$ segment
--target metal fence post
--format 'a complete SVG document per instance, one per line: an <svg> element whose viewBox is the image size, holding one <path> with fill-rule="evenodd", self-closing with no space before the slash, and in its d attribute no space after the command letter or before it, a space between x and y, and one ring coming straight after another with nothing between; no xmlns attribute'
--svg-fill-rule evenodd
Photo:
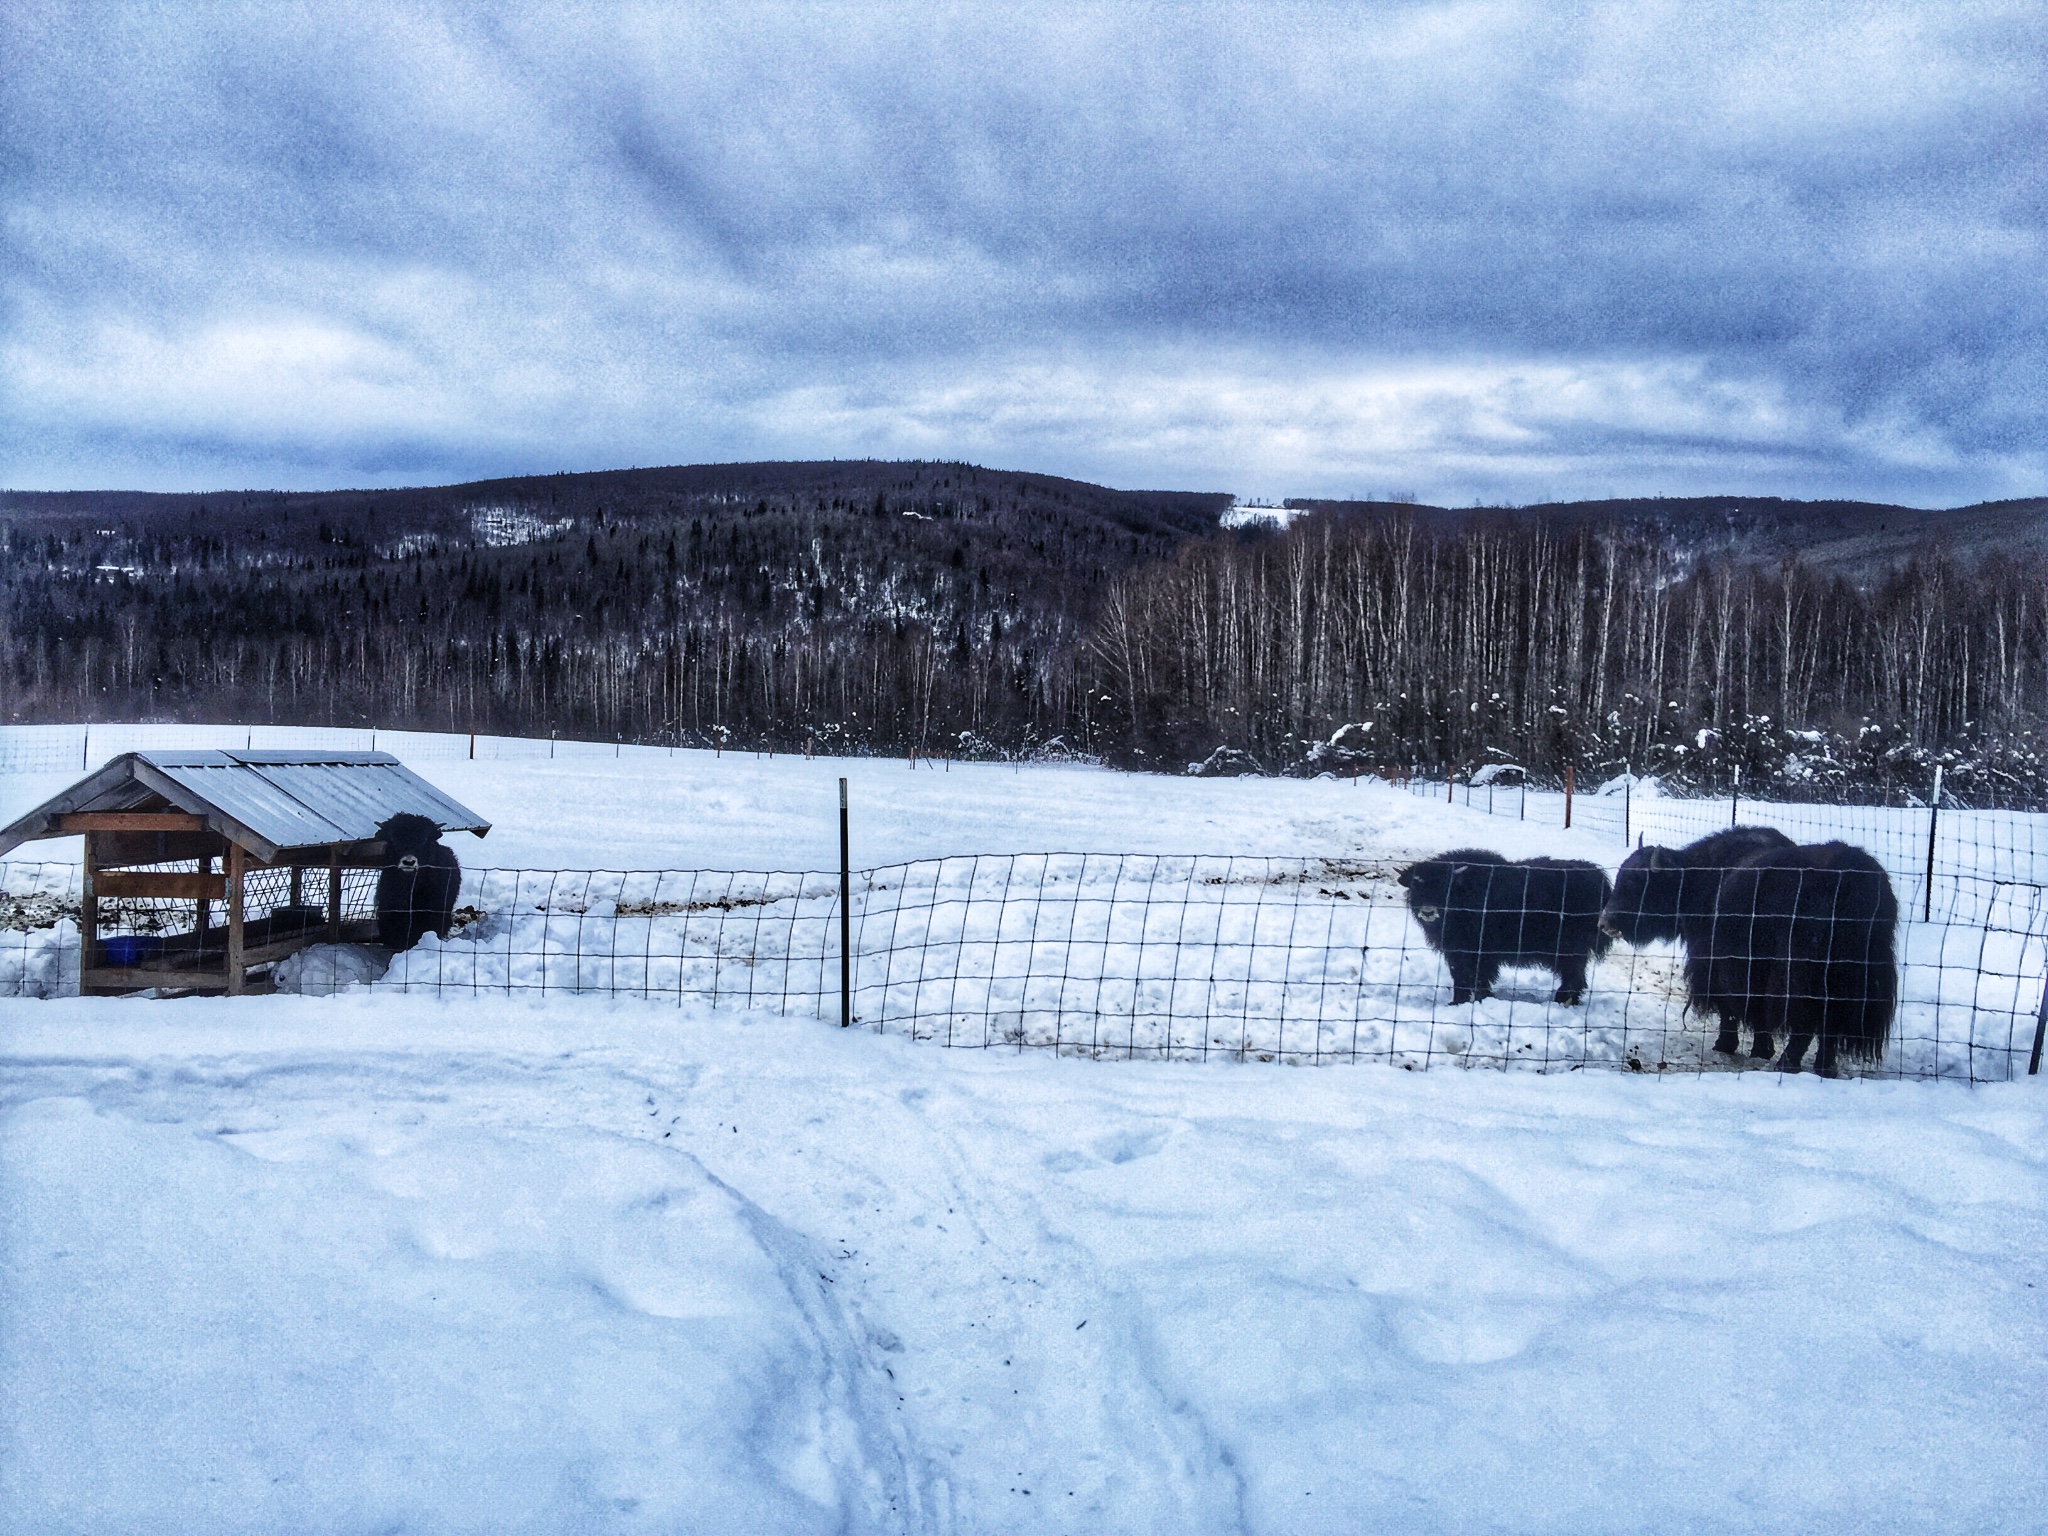
<svg viewBox="0 0 2048 1536"><path fill-rule="evenodd" d="M1730 824L1731 828L1736 825L1739 817L1739 794L1741 779L1741 771L1739 765L1733 769L1733 785L1731 791L1731 817Z"/></svg>
<svg viewBox="0 0 2048 1536"><path fill-rule="evenodd" d="M1564 819L1563 824L1566 829L1571 828L1574 788L1574 767L1569 761L1565 766L1564 783Z"/></svg>
<svg viewBox="0 0 2048 1536"><path fill-rule="evenodd" d="M841 1028L849 1027L852 1021L851 1004L850 850L847 778L841 777L839 783L841 976Z"/></svg>
<svg viewBox="0 0 2048 1536"><path fill-rule="evenodd" d="M1942 792L1943 765L1936 764L1933 792L1929 807L1929 822L1924 889L1923 922L1931 922L1932 889L1934 880L1939 800Z"/></svg>
<svg viewBox="0 0 2048 1536"><path fill-rule="evenodd" d="M2038 1075L2043 1051L2044 1033L2048 1033L2048 976L2044 976L2042 999L2037 1014L2037 1023L2030 1056L2029 1075Z"/></svg>

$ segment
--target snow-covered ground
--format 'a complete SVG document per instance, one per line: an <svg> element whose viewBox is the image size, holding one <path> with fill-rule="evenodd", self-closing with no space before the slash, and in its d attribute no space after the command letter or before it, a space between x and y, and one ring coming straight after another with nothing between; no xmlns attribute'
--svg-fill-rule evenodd
<svg viewBox="0 0 2048 1536"><path fill-rule="evenodd" d="M2048 1249L2048 1117L2036 1086L1252 1068L940 1050L801 1020L573 999L510 1004L352 997L0 1005L0 1504L10 1531L333 1531L2035 1531L2048 1487L2039 1426L2048 1366L2039 1256Z"/></svg>
<svg viewBox="0 0 2048 1536"><path fill-rule="evenodd" d="M1596 1039L1584 1012L1550 1007L1533 974L1481 1009L1456 1009L1381 878L1394 861L1465 843L1618 861L1617 836L1494 817L1368 784L1147 779L1076 766L962 767L567 749L554 759L388 735L381 741L496 823L488 841L454 840L492 913L367 993L164 1002L0 999L0 1525L26 1531L2016 1531L2037 1529L2048 1482L2039 1417L2048 1388L2048 1111L2037 1079L1978 1086L1729 1073L1678 1076L1243 1066L1227 1032L1206 1060L1109 1060L1227 1008L1262 1028L1324 1018L1329 956L1353 949L1352 998L1388 963L1430 1034L1403 1065ZM920 1038L960 1015L1000 1021L1007 970L1054 944L1064 980L1049 1009L1067 1051L954 1050L770 1010L708 1006L683 963L639 977L666 1005L601 996L691 924L709 924L714 970L789 989L803 943L827 954L834 897L799 877L836 866L838 776L852 780L864 1010L898 999ZM485 869L792 870L782 887L675 888L581 875L498 900ZM1182 861L1032 861L1051 848L1239 856L1243 882ZM0 822L77 777L62 764L0 776ZM1664 956L1621 952L1601 968L1610 996L1648 994ZM994 869L1039 893L1024 935L986 900ZM496 977L488 995L399 991L458 962ZM547 995L511 984L555 935ZM2038 942L2009 956L2015 987L2039 985ZM1229 975L1237 954L1281 955L1279 976ZM812 976L812 1003L836 1011L835 975ZM1295 951L1324 955L1321 978L1292 975ZM942 1000L923 973L935 953L952 974ZM46 844L55 889L76 851ZM1938 974L1983 979L1977 950Z"/></svg>

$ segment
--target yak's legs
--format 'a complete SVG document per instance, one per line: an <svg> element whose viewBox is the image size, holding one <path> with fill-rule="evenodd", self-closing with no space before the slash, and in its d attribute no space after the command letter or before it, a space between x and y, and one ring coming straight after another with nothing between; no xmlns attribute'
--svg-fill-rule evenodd
<svg viewBox="0 0 2048 1536"><path fill-rule="evenodd" d="M1588 987L1588 963L1584 957L1567 957L1560 960L1557 968L1560 984L1554 995L1554 1002L1567 1005L1579 1003Z"/></svg>
<svg viewBox="0 0 2048 1536"><path fill-rule="evenodd" d="M1776 1063L1777 1070L1793 1074L1800 1071L1807 1048L1814 1037L1810 1034L1795 1034L1789 1036L1783 1052ZM1818 1058L1815 1070L1822 1071Z"/></svg>
<svg viewBox="0 0 2048 1536"><path fill-rule="evenodd" d="M1486 963L1477 952L1445 956L1451 968L1453 984L1453 1006L1490 997L1500 969L1498 963Z"/></svg>

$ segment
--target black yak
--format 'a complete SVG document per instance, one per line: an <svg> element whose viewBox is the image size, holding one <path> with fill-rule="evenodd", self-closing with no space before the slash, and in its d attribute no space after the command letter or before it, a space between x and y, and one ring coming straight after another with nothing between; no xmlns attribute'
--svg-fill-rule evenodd
<svg viewBox="0 0 2048 1536"><path fill-rule="evenodd" d="M454 852L440 841L441 828L428 817L412 813L399 813L386 820L376 831L386 848L376 894L379 942L395 951L411 949L427 931L445 937L450 930L461 878L460 864Z"/></svg>
<svg viewBox="0 0 2048 1536"><path fill-rule="evenodd" d="M1591 958L1606 953L1610 942L1598 924L1610 888L1605 872L1590 862L1541 858L1512 863L1490 850L1454 850L1409 866L1398 876L1411 910L1432 947L1442 954L1452 976L1454 1005L1489 996L1502 967L1520 965L1549 968L1559 979L1554 1001L1568 1005L1582 1000Z"/></svg>
<svg viewBox="0 0 2048 1536"><path fill-rule="evenodd" d="M1721 1027L1714 1049L1731 1055L1738 1049L1737 1024L1744 1021L1739 1007L1725 1007L1710 994L1708 963L1711 950L1709 934L1720 884L1728 871L1751 856L1794 848L1793 840L1775 829L1751 826L1728 828L1675 850L1661 847L1640 848L1623 860L1599 922L1604 932L1638 946L1655 941L1683 941L1686 949L1685 974L1690 1005L1697 1013L1717 1015Z"/></svg>
<svg viewBox="0 0 2048 1536"><path fill-rule="evenodd" d="M1603 930L1634 944L1673 939L1683 942L1690 1005L1720 1023L1713 1049L1729 1056L1739 1051L1739 1027L1752 1029L1751 1057L1770 1060L1780 1031L1789 1036L1780 1068L1796 1072L1812 1039L1821 1039L1815 1069L1832 1076L1837 1050L1866 1059L1880 1058L1897 999L1894 950L1897 904L1885 871L1867 852L1839 842L1802 847L1769 828L1734 828L1677 850L1641 849L1624 861L1602 919Z"/></svg>
<svg viewBox="0 0 2048 1536"><path fill-rule="evenodd" d="M1894 951L1899 906L1884 868L1867 851L1840 841L1758 853L1730 870L1721 882L1708 941L1709 995L1752 1025L1754 1057L1769 1059L1777 1032L1787 1037L1778 1070L1798 1072L1809 1044L1818 1039L1814 1070L1825 1077L1834 1075L1837 1052L1872 1062L1881 1058L1896 1007L1898 982Z"/></svg>

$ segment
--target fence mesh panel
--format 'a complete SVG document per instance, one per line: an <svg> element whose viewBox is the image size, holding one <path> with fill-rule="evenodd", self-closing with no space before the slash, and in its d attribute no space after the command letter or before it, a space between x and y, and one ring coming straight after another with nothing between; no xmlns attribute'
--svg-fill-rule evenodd
<svg viewBox="0 0 2048 1536"><path fill-rule="evenodd" d="M1386 861L1088 854L953 857L860 871L853 878L852 1012L858 1025L957 1047L1041 1048L1105 1058L1349 1062L1563 1070L1599 1066L1655 1073L1742 1070L1762 1063L1714 1051L1717 1024L1690 1005L1679 945L1618 943L1593 965L1582 1001L1555 1002L1559 979L1544 967L1508 965L1487 997L1454 1003L1450 966L1424 933ZM839 905L837 873L467 871L453 931L396 956L372 989L461 996L589 994L757 1008L836 1020L839 1010ZM1838 1062L1847 1074L2001 1080L2026 1072L2048 973L2048 887L1960 875L1944 882L1932 921L1904 902L1896 934L1898 1003L1880 1060ZM59 996L76 991L79 869L72 864L0 863L0 995ZM367 911L376 872L349 871L349 911ZM306 904L324 902L324 872L307 872Z"/></svg>

